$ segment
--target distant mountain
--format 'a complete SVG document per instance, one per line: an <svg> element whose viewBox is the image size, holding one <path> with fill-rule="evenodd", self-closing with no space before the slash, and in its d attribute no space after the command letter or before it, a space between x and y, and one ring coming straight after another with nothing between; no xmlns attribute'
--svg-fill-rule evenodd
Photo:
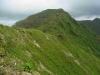
<svg viewBox="0 0 100 75"><path fill-rule="evenodd" d="M97 18L93 20L84 20L79 22L83 24L85 25L94 32L99 35L100 35L100 19L98 18Z"/></svg>
<svg viewBox="0 0 100 75"><path fill-rule="evenodd" d="M73 19L67 12L62 9L48 9L34 15L29 16L27 19L18 22L12 27L6 27L2 25L0 25L0 75L2 74L3 75L99 75L100 73L100 42L96 39L94 34L93 34L83 25L82 25Z"/></svg>

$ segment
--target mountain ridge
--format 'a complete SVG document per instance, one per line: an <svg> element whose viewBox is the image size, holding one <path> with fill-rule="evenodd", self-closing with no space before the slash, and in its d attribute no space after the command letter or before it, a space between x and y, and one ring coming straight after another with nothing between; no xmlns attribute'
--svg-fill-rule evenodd
<svg viewBox="0 0 100 75"><path fill-rule="evenodd" d="M45 14L43 10L43 14L39 13L31 16L31 20L30 18L28 18L22 21L16 23L16 25L11 27L8 27L0 25L0 61L0 74L7 75L7 74L12 75L10 74L23 75L68 75L96 75L100 74L100 68L99 70L100 64L100 46L99 48L100 43L95 39L95 35L90 32L84 25L82 25L73 19L71 16L61 9L52 10L52 12L49 8L49 12L47 9Z"/></svg>
<svg viewBox="0 0 100 75"><path fill-rule="evenodd" d="M92 36L92 38L93 39L95 40L95 38L94 39L93 37L95 37L95 36L94 34L87 29L87 27L86 27L83 25L82 25L76 21L65 11L61 9L50 9L43 11L35 15L33 15L25 19L26 20L24 20L17 22L15 26L17 27L28 28L27 26L31 26L29 27L32 28L38 29L46 33L48 33L64 39L64 37L66 42L67 40L65 39L69 36L70 39L72 36L76 36L75 37L80 39L81 38L85 38L83 39L88 38L90 38L86 40L89 40ZM49 14L50 16L50 17L48 16ZM35 23L38 22L38 24ZM44 16L46 15L47 17ZM31 21L30 18L31 17ZM34 20L35 18L35 22ZM70 35L71 33L71 37ZM52 15L54 16L51 16ZM98 55L98 52L97 53Z"/></svg>
<svg viewBox="0 0 100 75"><path fill-rule="evenodd" d="M100 35L100 19L98 18L93 19L95 20L88 20L78 21L82 24L83 24L96 34L99 35Z"/></svg>

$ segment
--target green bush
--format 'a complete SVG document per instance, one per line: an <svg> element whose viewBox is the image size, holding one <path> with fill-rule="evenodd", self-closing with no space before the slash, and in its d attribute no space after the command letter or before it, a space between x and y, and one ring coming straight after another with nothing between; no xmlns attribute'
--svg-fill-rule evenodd
<svg viewBox="0 0 100 75"><path fill-rule="evenodd" d="M0 70L0 75L5 75L5 72L2 70Z"/></svg>
<svg viewBox="0 0 100 75"><path fill-rule="evenodd" d="M31 68L29 66L25 66L24 69L24 71L29 72L31 72Z"/></svg>

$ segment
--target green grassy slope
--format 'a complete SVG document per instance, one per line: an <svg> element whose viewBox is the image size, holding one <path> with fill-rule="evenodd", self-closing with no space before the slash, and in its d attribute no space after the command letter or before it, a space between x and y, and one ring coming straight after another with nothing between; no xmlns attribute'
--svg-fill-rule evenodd
<svg viewBox="0 0 100 75"><path fill-rule="evenodd" d="M99 53L100 47L99 48L100 43L95 40L95 35L94 35L90 32L83 26L79 24L72 18L71 18L69 14L65 14L67 13L61 9L55 10L49 10L51 9L44 11L43 10L42 14L38 14L31 16L27 19L17 23L16 25L17 27L7 27L0 25L0 73L6 75L5 73L9 73L9 71L12 73L19 75L25 75L24 72L29 74L36 75L99 75L100 73L100 51ZM30 19L32 21L26 21ZM18 27L22 27L24 28L16 28ZM30 29L24 29L26 28L32 28ZM36 22L37 20L37 24L36 26ZM42 16L37 16L40 15ZM35 19L34 17L35 15Z"/></svg>
<svg viewBox="0 0 100 75"><path fill-rule="evenodd" d="M82 43L80 44L87 46L94 47L96 48L92 48L92 50L94 53L96 55L100 57L100 49L99 45L100 45L98 42L98 39L96 42L96 38L94 34L88 30L85 26L80 24L71 17L67 12L62 9L50 9L43 11L37 14L30 16L24 20L17 22L16 25L13 26L17 27L28 28L32 28L40 30L46 33L48 33L54 35L63 43L64 43L65 46L67 46L67 43L64 41L69 41L70 44L70 41L75 42L73 43L80 42L76 44L78 44ZM68 37L69 39L69 40L67 39ZM71 46L73 44L72 42Z"/></svg>
<svg viewBox="0 0 100 75"><path fill-rule="evenodd" d="M10 68L13 72L17 73L18 72L23 72L23 71L32 73L34 75L37 73L41 74L42 75L78 75L85 75L83 74L90 75L96 75L100 74L100 68L99 70L100 65L100 61L99 58L98 58L90 52L88 52L85 50L91 51L91 49L88 45L88 47L81 45L81 42L79 45L78 41L74 43L74 42L69 40L71 40L71 38L67 38L70 42L68 42L66 41L67 46L65 46L57 39L58 38L49 34L44 33L38 30L32 29L28 29L12 28L8 27L0 26L0 49L1 53L0 54L5 55L2 57L0 57L2 61L0 61L0 64L4 67L0 68L0 69L4 71L8 68Z"/></svg>
<svg viewBox="0 0 100 75"><path fill-rule="evenodd" d="M89 20L78 21L81 23L87 26L90 30L94 32L98 35L100 35L100 19L98 18L94 19L93 21Z"/></svg>

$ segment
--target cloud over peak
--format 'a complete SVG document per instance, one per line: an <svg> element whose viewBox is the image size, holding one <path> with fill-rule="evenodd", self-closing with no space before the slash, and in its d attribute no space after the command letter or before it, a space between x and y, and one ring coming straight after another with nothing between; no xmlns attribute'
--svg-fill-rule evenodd
<svg viewBox="0 0 100 75"><path fill-rule="evenodd" d="M37 12L47 9L63 8L64 9L68 12L71 13L72 16L78 19L79 18L89 18L87 19L95 17L100 16L100 3L99 5L100 1L98 0L0 0L0 23L1 23L9 25L10 24L12 24L17 21L18 20L24 19L26 17ZM7 24L7 22L5 23L5 21L7 21L10 23ZM11 22L12 20L12 23Z"/></svg>

